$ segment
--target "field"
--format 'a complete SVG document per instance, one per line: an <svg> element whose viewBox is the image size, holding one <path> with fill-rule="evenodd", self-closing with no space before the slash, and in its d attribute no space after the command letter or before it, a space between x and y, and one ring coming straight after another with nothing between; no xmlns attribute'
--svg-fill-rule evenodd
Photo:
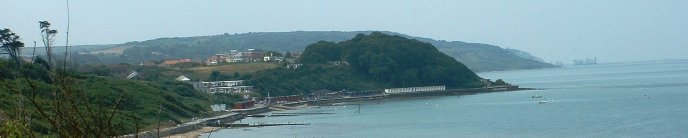
<svg viewBox="0 0 688 138"><path fill-rule="evenodd" d="M203 78L207 78L211 72L216 70L224 74L232 74L236 72L242 75L247 74L251 74L258 71L275 68L279 66L278 64L274 63L238 63L234 64L224 65L212 66L208 66L191 68L187 69L191 71L194 72L187 77Z"/></svg>
<svg viewBox="0 0 688 138"><path fill-rule="evenodd" d="M129 48L131 47L125 46L116 46L118 47L114 47L98 50L92 51L89 53L94 54L116 54L118 55L123 53L125 49Z"/></svg>

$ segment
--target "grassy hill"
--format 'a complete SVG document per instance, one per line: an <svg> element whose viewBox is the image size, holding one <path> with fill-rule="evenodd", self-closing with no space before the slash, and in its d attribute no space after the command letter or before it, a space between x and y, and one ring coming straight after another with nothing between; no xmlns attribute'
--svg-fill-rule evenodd
<svg viewBox="0 0 688 138"><path fill-rule="evenodd" d="M234 49L240 50L253 49L261 49L286 52L289 51L303 51L307 45L320 41L332 41L337 42L347 40L352 38L359 33L369 34L372 31L337 32L339 31L298 31L294 32L275 32L232 34L227 34L208 36L188 37L166 38L162 38L138 42L130 42L122 44L109 48L97 50L88 54L80 54L75 56L82 63L89 63L94 64L109 63L114 64L123 62L124 63L137 64L142 61L181 58L204 59L209 56L219 53L224 53ZM516 52L493 45L455 41L450 42L410 36L392 32L384 32L382 33L397 35L433 44L438 50L448 55L465 64L473 71L487 71L543 68L556 67L554 65L531 59L526 52Z"/></svg>
<svg viewBox="0 0 688 138"><path fill-rule="evenodd" d="M143 72L160 72L160 74L148 73L144 75L152 80L148 81L121 79L107 76L101 76L89 73L75 72L49 71L40 64L26 64L19 68L0 58L0 131L32 131L39 135L57 135L56 126L52 124L50 120L54 120L62 129L58 137L79 137L79 133L88 136L97 136L93 133L105 136L114 136L133 133L137 128L141 131L154 129L159 122L163 127L175 125L190 120L190 118L207 116L212 114L209 105L217 103L228 103L239 100L238 96L218 95L212 95L195 91L191 85L187 83L173 81L169 78L161 79L154 79L153 76L162 76L173 69L161 68L151 68L139 69ZM11 125L12 120L24 120L25 118L31 120L21 124L31 124L29 125Z"/></svg>

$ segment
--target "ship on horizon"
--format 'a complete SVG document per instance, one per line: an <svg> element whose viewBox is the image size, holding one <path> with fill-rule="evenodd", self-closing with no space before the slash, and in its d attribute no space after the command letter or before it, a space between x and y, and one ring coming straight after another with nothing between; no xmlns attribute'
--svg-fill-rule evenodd
<svg viewBox="0 0 688 138"><path fill-rule="evenodd" d="M594 58L587 58L583 60L573 60L573 65L592 65L597 64L597 59L596 57Z"/></svg>

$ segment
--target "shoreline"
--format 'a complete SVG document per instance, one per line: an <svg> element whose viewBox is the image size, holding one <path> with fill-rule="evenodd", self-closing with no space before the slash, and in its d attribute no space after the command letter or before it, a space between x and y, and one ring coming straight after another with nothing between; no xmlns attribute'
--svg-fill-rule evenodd
<svg viewBox="0 0 688 138"><path fill-rule="evenodd" d="M347 97L328 99L295 102L273 105L267 108L269 110L259 110L263 108L257 108L249 109L257 112L248 112L240 113L241 117L232 119L230 122L234 122L242 120L248 115L254 115L276 111L293 110L299 110L307 108L316 107L320 105L327 105L337 103L361 101L367 101L385 99L411 98L420 97L446 96L455 95L468 95L486 93L531 90L541 90L534 88L520 88L517 86L514 87L500 88L501 89L485 88L459 89L425 92L414 92L399 94L384 94L363 96L351 97ZM227 128L219 127L213 127L203 126L203 127L194 129L188 132L170 135L166 137L179 138L197 138L204 134L221 130Z"/></svg>
<svg viewBox="0 0 688 138"><path fill-rule="evenodd" d="M194 130L193 130L189 132L167 136L169 138L199 138L202 134L211 133L225 128L217 127L202 127L202 128Z"/></svg>

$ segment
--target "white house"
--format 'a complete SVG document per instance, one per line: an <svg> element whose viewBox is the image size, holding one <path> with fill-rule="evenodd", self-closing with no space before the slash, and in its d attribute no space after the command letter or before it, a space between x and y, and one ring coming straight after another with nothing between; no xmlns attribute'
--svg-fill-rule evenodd
<svg viewBox="0 0 688 138"><path fill-rule="evenodd" d="M191 80L189 78L183 75L180 76L175 79L177 81L188 82Z"/></svg>

